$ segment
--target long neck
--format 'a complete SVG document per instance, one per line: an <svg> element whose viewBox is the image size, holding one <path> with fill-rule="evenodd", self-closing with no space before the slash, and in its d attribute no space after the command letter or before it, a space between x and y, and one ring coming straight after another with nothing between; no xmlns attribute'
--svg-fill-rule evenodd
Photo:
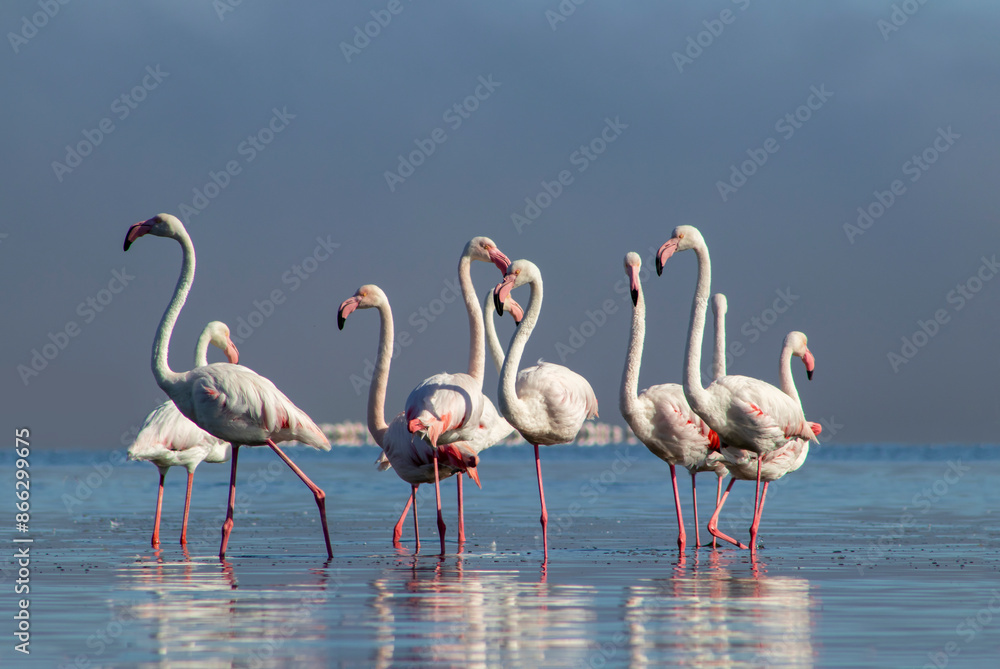
<svg viewBox="0 0 1000 669"><path fill-rule="evenodd" d="M684 384L684 391L691 403L707 406L710 398L701 383L701 351L710 290L711 276L710 260L707 248L703 245L696 245L694 249L698 259L698 274L696 288L692 306L689 328L689 335L685 353L686 369Z"/></svg>
<svg viewBox="0 0 1000 669"><path fill-rule="evenodd" d="M496 331L494 317L492 290L486 294L484 302L482 306L485 324L485 341L492 360L498 373L500 373L505 359L505 355L498 338Z"/></svg>
<svg viewBox="0 0 1000 669"><path fill-rule="evenodd" d="M779 360L779 374L781 390L790 397L801 407L801 402L795 384L791 367L792 347L787 345L783 347Z"/></svg>
<svg viewBox="0 0 1000 669"><path fill-rule="evenodd" d="M523 351L532 331L536 324L542 303L543 293L542 281L539 277L530 282L530 297L526 312L519 326L512 337L501 371L498 392L498 400L502 414L513 424L521 423L518 419L523 409L521 401L517 398L515 386L516 377Z"/></svg>
<svg viewBox="0 0 1000 669"><path fill-rule="evenodd" d="M157 383L170 396L170 389L181 380L183 375L172 371L168 362L170 340L174 326L192 285L195 272L196 261L194 248L190 238L186 231L182 231L176 238L181 245L183 254L183 266L173 296L160 322L154 341L152 352L152 370Z"/></svg>
<svg viewBox="0 0 1000 669"><path fill-rule="evenodd" d="M627 421L633 415L636 408L638 391L638 380L644 343L645 329L645 311L644 296L641 285L639 285L637 300L633 310L632 322L627 355L621 381L619 404L620 411Z"/></svg>
<svg viewBox="0 0 1000 669"><path fill-rule="evenodd" d="M385 403L388 377L394 343L394 327L391 309L388 303L383 303L378 306L380 317L380 328L377 358L369 391L367 420L369 429L376 443L381 446L388 427L385 417Z"/></svg>
<svg viewBox="0 0 1000 669"><path fill-rule="evenodd" d="M195 367L201 367L207 365L207 353L211 338L211 332L206 328L201 334L197 342L195 350Z"/></svg>
<svg viewBox="0 0 1000 669"><path fill-rule="evenodd" d="M726 360L725 313L720 310L715 312L715 321L714 325L715 333L715 347L713 363L713 379L718 379L726 375Z"/></svg>
<svg viewBox="0 0 1000 669"><path fill-rule="evenodd" d="M459 276L464 301L467 309L470 329L470 349L468 369L468 374L478 381L481 387L484 378L485 368L485 348L483 314L473 287L471 276L471 259L463 254L459 264Z"/></svg>

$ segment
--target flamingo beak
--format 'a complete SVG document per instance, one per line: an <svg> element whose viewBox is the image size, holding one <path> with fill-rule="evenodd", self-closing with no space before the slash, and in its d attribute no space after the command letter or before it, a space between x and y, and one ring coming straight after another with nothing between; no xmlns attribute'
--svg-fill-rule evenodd
<svg viewBox="0 0 1000 669"><path fill-rule="evenodd" d="M469 476L477 485L480 489L482 488L480 480L477 469L476 465L466 467L466 472Z"/></svg>
<svg viewBox="0 0 1000 669"><path fill-rule="evenodd" d="M361 298L357 296L353 296L343 302L338 309L338 329L343 330L344 325L348 316L358 307Z"/></svg>
<svg viewBox="0 0 1000 669"><path fill-rule="evenodd" d="M134 224L128 230L123 246L123 250L127 252L133 242L140 237L150 232L153 226L153 219L148 219L148 220Z"/></svg>
<svg viewBox="0 0 1000 669"><path fill-rule="evenodd" d="M512 289L517 274L506 274L503 280L494 288L494 304L498 315L503 316L504 304Z"/></svg>
<svg viewBox="0 0 1000 669"><path fill-rule="evenodd" d="M227 343L225 353L229 363L234 364L239 364L239 352L237 348L231 339L227 339Z"/></svg>
<svg viewBox="0 0 1000 669"><path fill-rule="evenodd" d="M630 284L630 292L633 306L637 306L639 291L640 280L639 279L639 267L629 265L628 271Z"/></svg>
<svg viewBox="0 0 1000 669"><path fill-rule="evenodd" d="M808 349L803 353L802 359L806 367L808 380L812 379L815 366L815 361L814 357Z"/></svg>
<svg viewBox="0 0 1000 669"><path fill-rule="evenodd" d="M678 238L673 237L663 244L657 252L656 261L656 270L658 276L662 275L663 266L670 257L677 251L677 247L679 242Z"/></svg>
<svg viewBox="0 0 1000 669"><path fill-rule="evenodd" d="M492 247L488 252L490 261L496 265L502 274L506 274L507 269L511 262L508 257L504 254L496 247Z"/></svg>
<svg viewBox="0 0 1000 669"><path fill-rule="evenodd" d="M512 298L508 298L504 306L508 312L512 315L516 325L519 325L524 316L522 308L517 301Z"/></svg>

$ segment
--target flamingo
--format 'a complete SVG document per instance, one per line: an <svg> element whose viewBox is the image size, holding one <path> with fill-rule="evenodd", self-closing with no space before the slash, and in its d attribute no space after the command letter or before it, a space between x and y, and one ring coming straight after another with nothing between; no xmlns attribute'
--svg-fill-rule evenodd
<svg viewBox="0 0 1000 669"><path fill-rule="evenodd" d="M574 440L584 421L598 416L598 401L592 388L585 378L563 366L539 361L537 365L518 371L524 348L536 324L542 303L543 285L540 272L535 264L527 260L518 260L509 265L503 280L494 288L494 302L498 313L502 313L503 305L514 288L529 283L531 290L528 306L522 321L510 342L499 380L498 401L501 414L534 448L536 469L541 507L540 521L543 533L544 563L547 563L547 514L538 446L566 443Z"/></svg>
<svg viewBox="0 0 1000 669"><path fill-rule="evenodd" d="M277 446L277 442L295 440L321 450L330 450L330 444L321 430L308 415L292 403L270 380L243 366L230 363L216 363L198 367L186 372L174 372L168 366L168 350L172 331L193 282L196 261L194 247L190 237L180 220L169 214L160 214L129 228L123 246L125 252L139 238L147 234L174 239L181 245L183 256L182 270L172 297L157 329L152 350L152 372L158 384L185 417L210 434L232 444L231 476L226 520L223 525L219 558L224 559L230 534L234 523L235 488L239 446L267 445L288 465L313 493L321 518L328 558L332 557L325 507L325 493Z"/></svg>
<svg viewBox="0 0 1000 669"><path fill-rule="evenodd" d="M194 471L201 462L222 463L228 461L231 453L229 444L207 433L182 415L170 399L155 408L146 418L136 438L128 450L128 459L153 462L159 468L159 483L153 531L151 542L153 548L159 547L159 532L165 475L171 466L182 466L189 470L180 541L181 545L187 545L186 534ZM238 364L238 351L231 340L229 327L218 321L213 321L206 326L198 339L195 352L195 367L207 365L207 350L209 343L224 351L230 363Z"/></svg>
<svg viewBox="0 0 1000 669"><path fill-rule="evenodd" d="M338 328L342 330L349 315L357 309L378 309L381 324L378 345L378 354L369 391L367 420L370 433L383 452L376 464L380 471L392 467L399 477L411 485L411 494L402 514L394 527L393 544L399 546L404 521L412 504L414 508L414 523L417 551L420 546L415 497L419 484L435 482L434 465L438 451L420 437L410 433L404 413L400 411L388 425L384 415L386 391L394 341L394 329L391 308L384 291L376 285L368 284L359 288L353 296L342 302L338 310ZM478 455L464 441L450 444L442 444L439 448L444 463L439 472L439 478L447 478L456 473L467 472L479 486L477 469Z"/></svg>
<svg viewBox="0 0 1000 669"><path fill-rule="evenodd" d="M472 437L467 442L458 442L469 447L477 454L508 437L515 430L498 412L489 398L485 396L482 414L478 428ZM492 304L492 288L486 292L483 302L486 344L492 360L499 375L505 357L496 332ZM458 506L458 539L460 543L465 542L463 504L462 477L457 476ZM505 311L511 314L517 325L523 319L523 309L513 298L509 298L504 305ZM402 526L410 506L414 501L412 494L394 531L394 542L398 542ZM380 472L393 467L384 450L374 464Z"/></svg>
<svg viewBox="0 0 1000 669"><path fill-rule="evenodd" d="M722 478L726 473L719 447L719 438L691 408L684 396L683 387L676 383L659 384L638 392L638 381L645 334L645 303L640 278L641 258L637 253L631 252L625 256L625 270L630 282L630 292L634 308L628 350L621 381L619 407L622 415L636 436L650 451L669 465L679 532L677 541L680 551L685 548L686 538L674 465L684 466L691 474L696 533L696 546L700 545L700 534L695 483L696 473L703 471L714 471L718 476L717 497L718 504ZM717 323L717 344L720 337ZM720 354L717 346L716 357Z"/></svg>
<svg viewBox="0 0 1000 669"><path fill-rule="evenodd" d="M720 440L728 446L750 451L759 455L754 521L751 527L751 552L755 553L756 526L760 495L760 466L770 453L782 447L792 438L815 440L815 436L798 403L774 386L754 378L735 375L727 375L715 380L706 388L702 387L700 371L701 350L711 279L710 257L707 245L698 229L689 225L675 227L672 236L657 251L657 273L661 274L665 262L677 251L694 250L698 260L697 283L692 305L685 359L684 393L691 407L719 436Z"/></svg>
<svg viewBox="0 0 1000 669"><path fill-rule="evenodd" d="M760 511L754 515L758 526L769 483L801 467L807 457L809 449L809 440L796 438L789 440L786 444L769 455L766 462L760 465L763 487L760 500ZM801 403L790 367L793 354L802 359L807 371L807 378L811 381L816 361L808 348L806 335L798 331L792 331L785 337L779 359L779 376L782 391L796 402ZM731 542L741 548L747 547L717 530L719 513L736 480L754 480L759 458L751 452L723 446L724 464L732 478L709 524L709 531L715 536ZM809 423L816 438L821 434L822 428L819 423ZM721 375L725 375L724 360Z"/></svg>
<svg viewBox="0 0 1000 669"><path fill-rule="evenodd" d="M468 373L440 373L427 378L411 391L406 401L404 410L409 432L418 434L430 443L434 450L436 472L437 468L437 445L468 440L474 436L482 414L485 397L482 392L485 362L485 352L483 316L471 279L471 260L477 260L494 263L503 273L511 262L488 237L478 236L467 243L460 258L458 272L464 301L467 309L470 328L470 348ZM438 528L442 555L445 551L445 525L441 511L439 478L436 474L435 487Z"/></svg>

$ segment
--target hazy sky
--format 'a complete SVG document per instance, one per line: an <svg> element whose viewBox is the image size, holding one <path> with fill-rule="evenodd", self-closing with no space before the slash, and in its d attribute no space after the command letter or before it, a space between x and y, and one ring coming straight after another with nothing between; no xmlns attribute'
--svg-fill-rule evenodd
<svg viewBox="0 0 1000 669"><path fill-rule="evenodd" d="M149 370L151 339L181 269L180 247L150 236L121 252L128 226L165 210L183 219L198 249L198 275L173 337L172 367L189 369L195 338L208 320L225 320L237 335L243 363L267 376L318 421L363 420L367 391L357 382L376 353L377 315L360 311L338 332L336 306L364 283L379 283L393 304L398 336L408 340L391 367L388 410L399 410L412 386L436 371L462 371L469 353L466 314L453 294L458 256L471 236L489 235L509 257L534 260L545 277L545 305L524 359L563 362L589 379L600 400L601 420L623 424L616 405L632 307L621 287L624 253L638 250L646 262L678 223L699 226L713 254L713 289L729 295L729 340L741 346L728 369L777 383L777 356L785 332L806 331L818 367L811 383L797 360L794 369L808 417L825 423L829 442L992 442L998 425L1000 254L997 111L1000 106L1000 8L985 2L596 2L308 2L57 3L5 2L0 12L3 102L0 243L3 309L3 423L33 428L35 447L118 447L162 396ZM685 252L644 282L649 310L641 386L679 380L696 268L695 255ZM476 262L472 274L480 294L501 278L495 267ZM485 388L495 398L496 374L490 368ZM512 329L509 319L500 326L505 345Z"/></svg>

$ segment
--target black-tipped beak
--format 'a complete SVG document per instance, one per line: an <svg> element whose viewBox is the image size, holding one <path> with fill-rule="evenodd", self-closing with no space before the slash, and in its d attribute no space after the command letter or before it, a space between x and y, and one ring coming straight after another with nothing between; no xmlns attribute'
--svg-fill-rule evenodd
<svg viewBox="0 0 1000 669"><path fill-rule="evenodd" d="M140 237L148 233L152 228L152 223L148 220L131 225L123 242L123 251L127 252L134 241Z"/></svg>
<svg viewBox="0 0 1000 669"><path fill-rule="evenodd" d="M655 261L656 272L658 276L662 276L663 265L658 254Z"/></svg>
<svg viewBox="0 0 1000 669"><path fill-rule="evenodd" d="M632 289L630 292L633 305L633 306L637 306L638 295L638 291L636 289Z"/></svg>
<svg viewBox="0 0 1000 669"><path fill-rule="evenodd" d="M813 377L813 370L807 370L807 379L811 381Z"/></svg>
<svg viewBox="0 0 1000 669"><path fill-rule="evenodd" d="M339 330L343 330L346 320L342 314L338 312L337 322Z"/></svg>
<svg viewBox="0 0 1000 669"><path fill-rule="evenodd" d="M503 304L499 295L499 291L495 289L493 293L493 301L495 309L498 315L501 316L503 315Z"/></svg>

